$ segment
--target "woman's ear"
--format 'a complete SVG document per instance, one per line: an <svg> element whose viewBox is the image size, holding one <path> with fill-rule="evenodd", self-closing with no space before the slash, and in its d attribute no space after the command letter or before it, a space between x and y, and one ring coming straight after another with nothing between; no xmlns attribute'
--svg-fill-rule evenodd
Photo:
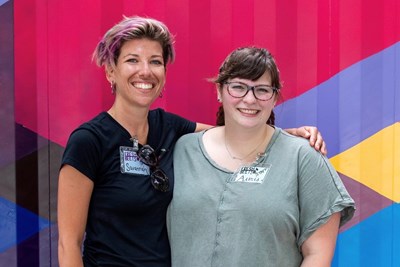
<svg viewBox="0 0 400 267"><path fill-rule="evenodd" d="M114 82L114 71L112 67L107 65L106 64L105 69L106 77L109 82L112 83Z"/></svg>
<svg viewBox="0 0 400 267"><path fill-rule="evenodd" d="M280 89L278 89L274 95L273 99L274 97L273 105L275 106L279 100L280 100L282 96L280 92Z"/></svg>
<svg viewBox="0 0 400 267"><path fill-rule="evenodd" d="M217 83L216 86L217 94L217 98L218 102L222 102L222 88L221 84Z"/></svg>

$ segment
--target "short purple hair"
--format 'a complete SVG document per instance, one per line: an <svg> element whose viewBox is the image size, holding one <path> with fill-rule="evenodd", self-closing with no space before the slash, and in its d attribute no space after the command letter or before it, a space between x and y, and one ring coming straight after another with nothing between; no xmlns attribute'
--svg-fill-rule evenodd
<svg viewBox="0 0 400 267"><path fill-rule="evenodd" d="M117 60L120 54L120 50L123 44L127 41L135 39L143 39L143 38L159 42L163 50L163 57L165 66L169 63L174 61L175 53L173 45L174 43L174 38L164 23L154 19L136 16L130 17L123 17L125 18L106 32L106 33L97 45L93 54L93 59L99 67L106 65L106 66L115 67L117 63Z"/></svg>

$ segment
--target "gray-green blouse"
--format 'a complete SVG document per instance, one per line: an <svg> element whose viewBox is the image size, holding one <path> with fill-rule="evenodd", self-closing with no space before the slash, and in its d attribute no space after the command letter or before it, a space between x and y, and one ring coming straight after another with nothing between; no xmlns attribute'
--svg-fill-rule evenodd
<svg viewBox="0 0 400 267"><path fill-rule="evenodd" d="M174 152L174 163L175 181L173 199L168 210L167 220L172 256L172 267L239 266L253 267L266 266L299 266L302 261L300 246L313 232L326 222L333 213L341 211L341 225L350 220L354 212L354 202L346 190L342 182L326 157L317 152L309 145L307 140L289 135L277 127L263 158L250 167L243 168L233 173L219 166L209 157L204 148L202 138L204 132L185 135L177 143Z"/></svg>

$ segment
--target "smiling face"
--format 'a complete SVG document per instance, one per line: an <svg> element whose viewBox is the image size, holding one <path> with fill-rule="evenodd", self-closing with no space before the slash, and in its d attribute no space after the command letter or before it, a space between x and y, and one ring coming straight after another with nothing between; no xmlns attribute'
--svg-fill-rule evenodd
<svg viewBox="0 0 400 267"><path fill-rule="evenodd" d="M115 69L110 66L106 67L107 78L110 83L114 83L116 88L116 102L143 107L149 107L159 95L165 83L166 74L163 57L163 51L159 42L147 39L134 39L125 42L121 48Z"/></svg>
<svg viewBox="0 0 400 267"><path fill-rule="evenodd" d="M253 91L249 91L243 98L236 98L231 96L228 92L226 84L223 84L218 91L219 98L222 100L225 117L225 125L239 126L247 128L260 127L264 127L277 100L277 96L275 95L269 100L265 101L257 100L254 95ZM268 72L265 72L259 79L252 81L247 79L235 78L228 81L230 82L241 82L251 86L264 85L271 86L271 78Z"/></svg>

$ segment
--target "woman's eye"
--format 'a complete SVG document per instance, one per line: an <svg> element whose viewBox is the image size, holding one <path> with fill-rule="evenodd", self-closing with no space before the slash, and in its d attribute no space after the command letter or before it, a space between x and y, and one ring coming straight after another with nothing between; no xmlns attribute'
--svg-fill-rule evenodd
<svg viewBox="0 0 400 267"><path fill-rule="evenodd" d="M159 60L153 60L152 59L151 64L158 65L163 65L163 62Z"/></svg>
<svg viewBox="0 0 400 267"><path fill-rule="evenodd" d="M242 85L232 85L232 88L236 90L246 90L246 88Z"/></svg>
<svg viewBox="0 0 400 267"><path fill-rule="evenodd" d="M139 61L135 58L131 58L126 61L132 63L136 63Z"/></svg>
<svg viewBox="0 0 400 267"><path fill-rule="evenodd" d="M261 88L257 88L258 93L265 94L267 94L271 92L272 90L271 88L265 87L259 87Z"/></svg>
<svg viewBox="0 0 400 267"><path fill-rule="evenodd" d="M259 88L256 90L260 93L268 93L268 89L264 88Z"/></svg>

